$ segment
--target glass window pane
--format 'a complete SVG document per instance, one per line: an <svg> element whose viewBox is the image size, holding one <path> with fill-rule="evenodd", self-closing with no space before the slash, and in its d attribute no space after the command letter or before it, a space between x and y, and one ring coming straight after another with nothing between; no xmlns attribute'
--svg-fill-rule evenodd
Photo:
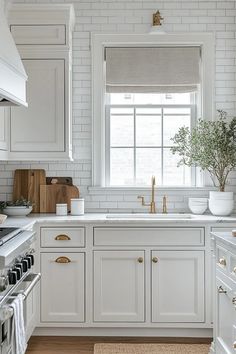
<svg viewBox="0 0 236 354"><path fill-rule="evenodd" d="M169 116L165 115L163 121L163 142L164 146L172 146L173 144L173 142L171 140L178 131L182 126L185 126L190 128L191 123L191 119L190 116Z"/></svg>
<svg viewBox="0 0 236 354"><path fill-rule="evenodd" d="M161 115L161 108L154 108L146 107L144 108L136 108L136 115L146 115L144 114L151 115Z"/></svg>
<svg viewBox="0 0 236 354"><path fill-rule="evenodd" d="M133 148L111 148L110 153L110 185L122 186L123 185L130 185L134 184L134 152Z"/></svg>
<svg viewBox="0 0 236 354"><path fill-rule="evenodd" d="M170 149L165 148L163 152L163 185L172 186L190 186L191 184L191 170L189 167L183 166L177 167L177 164L180 159L181 158L177 155L173 155L170 150Z"/></svg>
<svg viewBox="0 0 236 354"><path fill-rule="evenodd" d="M176 108L164 108L164 115L190 115L191 113L191 109L189 108L179 107L181 108L174 107Z"/></svg>
<svg viewBox="0 0 236 354"><path fill-rule="evenodd" d="M148 116L142 115L144 116L136 116L136 145L139 146L160 146L161 144L161 117L159 116Z"/></svg>
<svg viewBox="0 0 236 354"><path fill-rule="evenodd" d="M133 146L134 144L134 120L133 116L121 116L117 115L113 116L113 114L110 118L110 145L113 146Z"/></svg>
<svg viewBox="0 0 236 354"><path fill-rule="evenodd" d="M137 148L136 151L136 184L139 185L150 185L151 177L153 175L157 176L156 177L157 184L161 185L161 149L155 148Z"/></svg>

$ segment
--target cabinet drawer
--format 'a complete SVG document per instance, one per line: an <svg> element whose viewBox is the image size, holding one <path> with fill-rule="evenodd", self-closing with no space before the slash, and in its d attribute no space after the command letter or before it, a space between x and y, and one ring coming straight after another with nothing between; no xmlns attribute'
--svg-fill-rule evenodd
<svg viewBox="0 0 236 354"><path fill-rule="evenodd" d="M21 45L46 45L59 44L63 45L66 44L66 33L64 25L11 25L11 32L16 44Z"/></svg>
<svg viewBox="0 0 236 354"><path fill-rule="evenodd" d="M204 246L204 228L141 228L143 227L135 228L123 228L95 227L94 230L94 246L163 246Z"/></svg>
<svg viewBox="0 0 236 354"><path fill-rule="evenodd" d="M228 254L229 256L229 271L234 280L236 279L236 255L233 254L229 252Z"/></svg>
<svg viewBox="0 0 236 354"><path fill-rule="evenodd" d="M85 247L85 232L84 228L41 228L41 247L63 247L61 248L70 247Z"/></svg>
<svg viewBox="0 0 236 354"><path fill-rule="evenodd" d="M217 268L221 270L226 272L228 269L228 261L227 250L220 246L216 246L216 262Z"/></svg>

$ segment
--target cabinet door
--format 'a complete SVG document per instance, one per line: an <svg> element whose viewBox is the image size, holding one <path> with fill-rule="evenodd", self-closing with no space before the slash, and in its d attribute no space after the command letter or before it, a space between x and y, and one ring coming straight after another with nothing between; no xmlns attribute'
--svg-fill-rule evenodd
<svg viewBox="0 0 236 354"><path fill-rule="evenodd" d="M235 295L231 287L227 284L223 282L220 278L216 277L216 289L215 287L216 295L216 307L215 311L216 311L215 325L216 349L216 353L231 353L235 352L234 347L234 341L236 345L236 332L235 311L235 307L232 301Z"/></svg>
<svg viewBox="0 0 236 354"><path fill-rule="evenodd" d="M94 251L94 322L144 322L145 318L144 313L144 251Z"/></svg>
<svg viewBox="0 0 236 354"><path fill-rule="evenodd" d="M64 60L45 59L25 59L23 62L28 75L27 90L27 94L28 108L24 107L11 108L11 126L10 130L11 136L11 152L57 152L65 150L65 133L64 124L65 126L64 95Z"/></svg>
<svg viewBox="0 0 236 354"><path fill-rule="evenodd" d="M41 322L84 322L84 254L82 253L41 253L41 270L42 274L41 285Z"/></svg>
<svg viewBox="0 0 236 354"><path fill-rule="evenodd" d="M6 151L7 149L7 122L6 109L8 108L0 107L0 150Z"/></svg>
<svg viewBox="0 0 236 354"><path fill-rule="evenodd" d="M152 322L204 322L204 251L180 251L175 250L171 251L152 251Z"/></svg>

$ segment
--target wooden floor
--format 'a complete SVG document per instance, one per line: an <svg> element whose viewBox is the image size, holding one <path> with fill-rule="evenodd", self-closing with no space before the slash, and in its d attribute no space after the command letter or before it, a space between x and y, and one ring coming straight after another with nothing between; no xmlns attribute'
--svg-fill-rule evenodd
<svg viewBox="0 0 236 354"><path fill-rule="evenodd" d="M41 337L35 336L30 339L28 346L27 354L89 354L93 354L93 348L95 343L107 343L111 342L126 343L205 343L209 344L212 340L204 338L203 339L195 338L159 338L124 337L58 337L53 337L47 336Z"/></svg>

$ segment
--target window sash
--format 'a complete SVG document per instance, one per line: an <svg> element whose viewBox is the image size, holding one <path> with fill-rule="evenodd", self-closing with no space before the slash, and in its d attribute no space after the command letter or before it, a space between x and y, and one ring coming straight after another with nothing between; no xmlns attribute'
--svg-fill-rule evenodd
<svg viewBox="0 0 236 354"><path fill-rule="evenodd" d="M177 109L186 108L190 108L190 130L196 125L196 111L197 109L195 104L179 105L165 105L167 104L159 105L152 105L154 104L146 105L122 104L121 105L107 104L105 106L105 183L106 187L110 187L110 153L111 149L120 148L127 148L134 149L134 182L133 186L137 188L136 181L136 153L137 149L142 148L149 149L157 148L161 150L161 181L160 185L165 187L166 185L163 184L164 166L164 161L163 157L164 153L164 149L172 147L168 145L164 145L163 139L164 139L163 131L164 110L170 108L179 108ZM161 145L150 146L136 146L136 110L141 108L161 108L161 115L160 113L162 123L161 125L162 129L161 136ZM110 113L112 108L129 108L133 109L134 113L133 115L134 119L134 144L131 146L116 146L112 147L110 143ZM191 187L196 186L196 168L191 166ZM185 114L177 114L172 115L178 116L182 116ZM124 188L132 187L132 185L124 186ZM152 116L157 114L144 114ZM113 188L117 187L112 185ZM176 187L180 187L178 184Z"/></svg>

